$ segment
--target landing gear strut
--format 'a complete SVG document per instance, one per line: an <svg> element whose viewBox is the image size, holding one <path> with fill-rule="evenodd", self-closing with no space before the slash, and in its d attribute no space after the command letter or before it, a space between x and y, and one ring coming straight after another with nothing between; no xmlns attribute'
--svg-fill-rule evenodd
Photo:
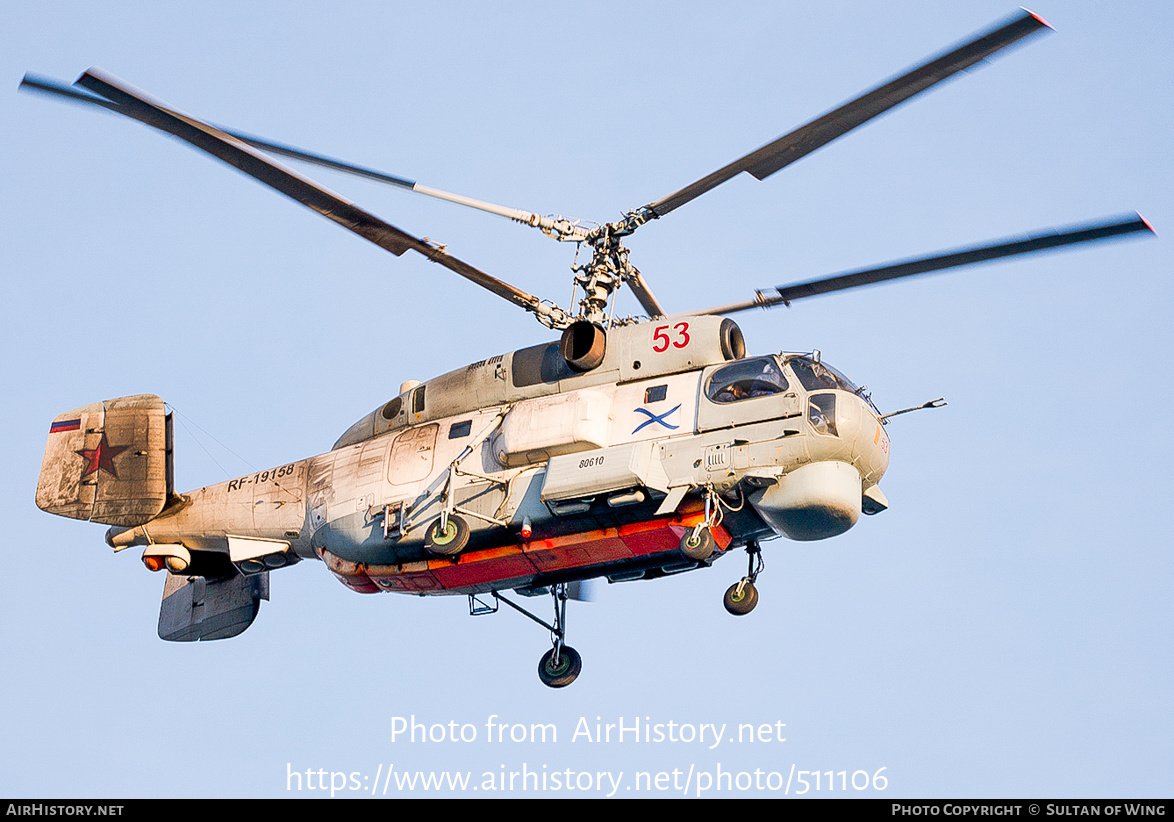
<svg viewBox="0 0 1174 822"><path fill-rule="evenodd" d="M764 568L760 547L757 540L752 540L746 545L746 550L749 556L747 575L728 589L724 595L723 604L727 611L733 615L745 615L751 612L758 602L758 593L754 584L758 575Z"/></svg>
<svg viewBox="0 0 1174 822"><path fill-rule="evenodd" d="M705 497L705 518L682 536L679 545L679 550L682 556L693 561L703 563L707 562L713 554L716 548L716 544L711 530L721 521L721 502L717 494L712 488L708 486Z"/></svg>
<svg viewBox="0 0 1174 822"><path fill-rule="evenodd" d="M551 633L552 649L543 655L538 665L538 675L543 684L553 688L560 688L569 685L577 678L582 668L582 659L577 651L564 643L566 615L566 604L568 597L566 583L556 583L550 587L554 608L554 625L547 624L520 606L496 592L492 592L495 599L508 605L548 629Z"/></svg>

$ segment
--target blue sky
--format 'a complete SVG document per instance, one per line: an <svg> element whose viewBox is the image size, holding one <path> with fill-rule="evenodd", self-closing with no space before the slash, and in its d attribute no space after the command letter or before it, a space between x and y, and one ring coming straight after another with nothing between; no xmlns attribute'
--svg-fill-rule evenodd
<svg viewBox="0 0 1174 822"><path fill-rule="evenodd" d="M565 691L546 690L534 674L546 632L510 612L470 619L464 599L353 595L313 562L277 574L254 627L231 641L177 646L154 636L162 579L104 546L102 527L42 515L31 501L49 420L93 400L152 391L178 409L177 484L193 488L327 450L342 430L413 380L550 338L531 318L420 259L394 258L208 158L126 120L15 92L26 70L70 80L95 64L194 115L497 203L601 221L664 195L1016 11L984 0L959 5L909 1L883 4L395 4L20 4L0 11L0 61L11 92L0 96L5 393L0 500L9 538L0 559L1 794L41 796L314 796L330 791L289 791L289 773L463 772L562 771L623 774L618 796L682 795L678 789L636 791L635 773L705 773L834 771L837 786L816 796L1169 796L1174 765L1168 475L1171 458L1171 103L1174 12L1166 3L1060 3L1035 9L1057 29L952 81L760 183L744 174L637 233L627 245L658 297L674 312L748 298L760 288L1033 230L1139 210L1159 235L828 296L738 318L752 352L819 350L890 411L944 395L950 406L893 420L888 511L825 543L768 542L757 611L737 620L722 611L721 592L744 571L741 557L656 583L603 586L595 603L571 606L568 639L584 656L583 675ZM449 252L531 292L566 304L573 251L501 219L314 170L309 174L403 229L447 244ZM574 729L600 722L786 726L785 743L586 742ZM394 716L477 727L476 742L403 743L389 733ZM488 717L512 724L554 724L556 743L488 743ZM839 773L884 769L884 792L841 790ZM514 794L575 797L609 793L579 789ZM734 786L727 796L782 795Z"/></svg>

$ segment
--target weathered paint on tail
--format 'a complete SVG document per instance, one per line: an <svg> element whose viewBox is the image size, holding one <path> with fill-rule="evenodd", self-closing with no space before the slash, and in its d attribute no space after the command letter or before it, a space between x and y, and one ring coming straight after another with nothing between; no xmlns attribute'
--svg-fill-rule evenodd
<svg viewBox="0 0 1174 822"><path fill-rule="evenodd" d="M161 512L172 492L171 439L170 419L159 396L145 394L93 403L58 416L51 425L37 488L36 503L42 510L62 516L120 526L135 526L149 521Z"/></svg>

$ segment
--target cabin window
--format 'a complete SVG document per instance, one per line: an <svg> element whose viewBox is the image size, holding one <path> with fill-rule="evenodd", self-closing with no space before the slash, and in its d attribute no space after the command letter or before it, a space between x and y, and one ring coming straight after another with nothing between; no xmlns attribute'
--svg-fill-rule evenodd
<svg viewBox="0 0 1174 822"><path fill-rule="evenodd" d="M770 356L739 361L719 369L709 379L706 389L706 397L714 403L729 403L781 393L788 389L788 383L776 361Z"/></svg>
<svg viewBox="0 0 1174 822"><path fill-rule="evenodd" d="M451 440L466 437L470 435L471 431L472 420L465 420L465 421L454 423L450 428L448 438Z"/></svg>
<svg viewBox="0 0 1174 822"><path fill-rule="evenodd" d="M401 412L403 403L401 398L397 397L388 402L382 409L382 417L387 420L394 420Z"/></svg>
<svg viewBox="0 0 1174 822"><path fill-rule="evenodd" d="M646 389L644 400L645 404L662 401L667 398L667 384L661 384L663 385L653 386Z"/></svg>
<svg viewBox="0 0 1174 822"><path fill-rule="evenodd" d="M425 390L426 386L421 385L414 391L412 399L412 412L418 414L424 411L425 404Z"/></svg>

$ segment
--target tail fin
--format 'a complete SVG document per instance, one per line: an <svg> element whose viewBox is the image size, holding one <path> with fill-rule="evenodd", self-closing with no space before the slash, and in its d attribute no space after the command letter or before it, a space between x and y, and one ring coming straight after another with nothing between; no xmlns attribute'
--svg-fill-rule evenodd
<svg viewBox="0 0 1174 822"><path fill-rule="evenodd" d="M142 525L159 514L173 493L172 437L171 418L159 397L150 394L131 396L87 405L58 416L51 425L36 494L36 503L42 510L62 516L120 526Z"/></svg>

